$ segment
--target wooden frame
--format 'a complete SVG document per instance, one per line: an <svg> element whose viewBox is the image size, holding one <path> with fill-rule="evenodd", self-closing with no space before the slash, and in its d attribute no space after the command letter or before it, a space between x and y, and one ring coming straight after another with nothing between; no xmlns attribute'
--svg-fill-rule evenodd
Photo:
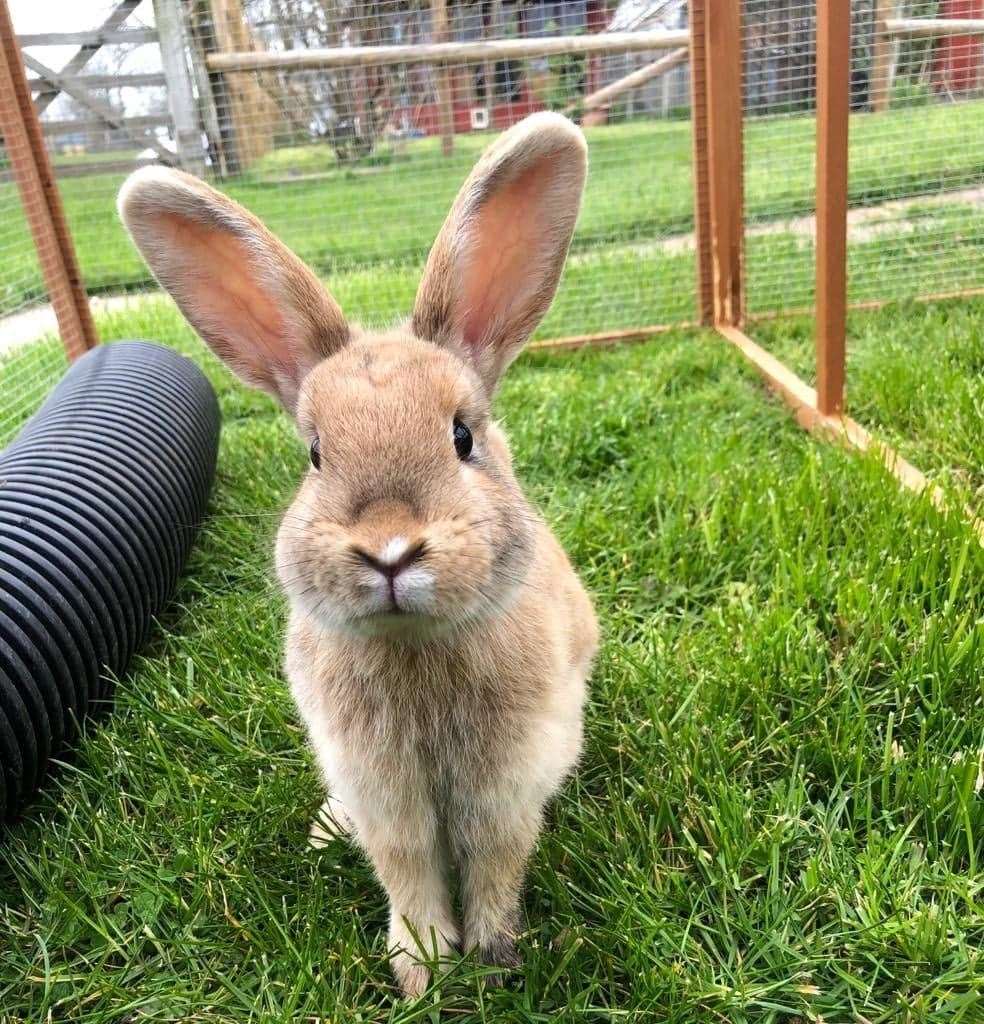
<svg viewBox="0 0 984 1024"><path fill-rule="evenodd" d="M882 112L889 107L892 82L892 51L893 41L887 30L887 22L895 6L895 0L875 0L872 57L871 88L871 107L873 112Z"/></svg>
<svg viewBox="0 0 984 1024"><path fill-rule="evenodd" d="M442 152L445 157L452 155L454 145L452 80L448 63L442 62L436 68L438 103ZM431 0L431 14L433 35L438 44L446 45L449 37L448 17L446 0Z"/></svg>
<svg viewBox="0 0 984 1024"><path fill-rule="evenodd" d="M712 249L708 152L706 20L706 8L709 0L690 0L689 9L691 33L690 46L692 146L693 158L694 208L697 280L697 317L700 324L710 327L714 322L714 275Z"/></svg>
<svg viewBox="0 0 984 1024"><path fill-rule="evenodd" d="M604 54L671 50L689 44L690 30L661 30L622 33L509 39L459 43L453 42L402 45L360 46L268 52L236 51L209 54L207 61L210 69L223 72L277 69L308 69L339 68L385 64L459 64L480 63L488 59L540 57L555 54Z"/></svg>
<svg viewBox="0 0 984 1024"><path fill-rule="evenodd" d="M845 397L847 217L848 201L848 131L850 107L851 12L849 0L820 0L817 9L817 44L816 267L816 351L817 407L825 416L843 411Z"/></svg>
<svg viewBox="0 0 984 1024"><path fill-rule="evenodd" d="M119 0L100 28L93 31L22 34L16 38L21 47L46 47L79 44L80 48L58 72L34 56L22 51L20 59L37 77L28 83L31 90L37 92L36 113L40 116L61 92L68 95L94 115L94 121L120 133L133 145L154 150L164 164L179 162L188 170L201 174L204 168L198 112L185 57L185 42L180 0L154 0L156 28L125 28L124 23L139 4L139 0ZM163 72L111 75L78 74L103 46L115 44L138 45L155 42L160 44ZM166 86L171 116L146 125L146 118L127 117L119 114L92 91L119 86L148 87ZM159 124L173 125L177 154L161 144L151 128ZM91 165L97 173L111 169Z"/></svg>
<svg viewBox="0 0 984 1024"><path fill-rule="evenodd" d="M744 241L742 33L741 0L712 0L704 9L704 74L706 151L713 313L714 324L720 326L739 326L744 318Z"/></svg>
<svg viewBox="0 0 984 1024"><path fill-rule="evenodd" d="M890 19L885 20L885 29L888 34L895 37L926 38L935 38L954 35L984 35L984 19Z"/></svg>
<svg viewBox="0 0 984 1024"><path fill-rule="evenodd" d="M6 1L0 0L0 125L36 248L43 275L67 356L72 360L97 344L98 340L81 276L36 112Z"/></svg>
<svg viewBox="0 0 984 1024"><path fill-rule="evenodd" d="M568 105L563 112L568 115L579 109L584 112L607 108L613 100L627 92L636 89L686 63L689 58L689 47L681 47L671 51L659 59L633 71L607 86L587 95L580 101Z"/></svg>

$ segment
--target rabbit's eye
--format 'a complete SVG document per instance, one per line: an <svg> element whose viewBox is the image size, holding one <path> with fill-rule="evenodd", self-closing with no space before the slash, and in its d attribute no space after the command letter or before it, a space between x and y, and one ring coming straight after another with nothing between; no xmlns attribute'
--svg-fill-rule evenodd
<svg viewBox="0 0 984 1024"><path fill-rule="evenodd" d="M320 440L317 436L312 442L310 446L310 460L313 466L316 470L320 469L321 463Z"/></svg>
<svg viewBox="0 0 984 1024"><path fill-rule="evenodd" d="M471 432L467 426L459 419L455 419L453 423L453 436L454 444L458 457L463 460L467 459L472 450L473 444L473 440Z"/></svg>

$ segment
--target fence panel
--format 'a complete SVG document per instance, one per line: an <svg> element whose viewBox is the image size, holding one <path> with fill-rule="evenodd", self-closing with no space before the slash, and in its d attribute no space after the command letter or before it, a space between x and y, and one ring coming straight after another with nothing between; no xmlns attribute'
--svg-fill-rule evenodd
<svg viewBox="0 0 984 1024"><path fill-rule="evenodd" d="M980 212L984 171L984 36L944 34L947 27L929 17L949 5L919 0L902 5L884 0L855 0L851 4L848 255L848 302L880 302L984 288L984 224ZM752 315L812 308L815 302L816 3L744 1L746 187L748 307ZM891 27L909 25L909 35ZM907 19L892 18L902 10Z"/></svg>

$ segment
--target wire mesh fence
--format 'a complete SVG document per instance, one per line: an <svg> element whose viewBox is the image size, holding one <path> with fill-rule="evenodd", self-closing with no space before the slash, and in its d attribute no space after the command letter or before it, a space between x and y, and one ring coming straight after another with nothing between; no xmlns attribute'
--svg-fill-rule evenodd
<svg viewBox="0 0 984 1024"><path fill-rule="evenodd" d="M856 304L972 290L984 286L984 222L978 210L984 182L984 82L981 35L907 35L901 30L885 33L885 24L937 17L958 5L926 0L903 4L872 0L852 2L851 111L849 138L848 299ZM816 4L748 0L744 5L744 59L747 288L750 314L811 308L814 302L815 187L815 50Z"/></svg>
<svg viewBox="0 0 984 1024"><path fill-rule="evenodd" d="M217 119L225 128L225 165L237 169L216 183L244 202L323 276L349 316L375 326L408 313L426 254L457 191L478 155L498 132L538 109L578 111L585 97L666 55L656 51L611 56L564 53L521 60L495 56L475 62L370 64L345 68L294 68L226 73L223 93L216 97ZM540 337L599 331L693 317L693 272L686 259L670 261L671 274L663 273L664 240L691 230L690 129L684 116L688 91L685 68L678 64L647 90L615 98L609 107L592 110L597 126L587 128L592 148L591 178L566 280ZM274 54L325 47L489 41L538 38L536 34L586 28L585 5L486 5L476 4L450 7L440 28L432 8L379 2L339 24L329 18L315 21L311 4L294 7L295 18L258 17L250 45ZM646 169L665 165L670 175L648 174ZM203 49L216 46L205 35ZM223 34L213 23L213 40Z"/></svg>
<svg viewBox="0 0 984 1024"><path fill-rule="evenodd" d="M41 48L25 44L37 99L55 90L41 118L84 277L107 336L139 333L167 343L183 329L117 222L114 197L126 173L143 162L164 161L202 175L252 210L316 269L351 318L374 326L407 314L427 251L457 190L480 152L499 131L537 109L560 110L581 121L590 143L591 169L583 210L560 292L537 337L554 338L686 322L697 318L692 131L686 0L415 0L114 0L101 13L116 26L81 64L69 53L72 76L40 60ZM849 275L850 301L883 300L984 287L980 191L984 183L984 104L981 35L922 36L885 30L886 21L949 17L966 7L940 0L852 2ZM782 0L744 0L742 7L747 305L750 315L807 308L814 303L815 179L815 4ZM32 407L64 364L56 343L31 344L47 322L34 310L45 292L20 199L6 167L0 166L0 443ZM584 53L577 40L675 32L672 43ZM485 48L474 57L436 60L412 53L433 45ZM255 54L266 66L235 71L220 62L229 52ZM548 39L556 52L520 53L501 46ZM399 47L401 56L353 59L362 47Z"/></svg>
<svg viewBox="0 0 984 1024"><path fill-rule="evenodd" d="M37 251L31 241L27 220L29 213L37 214L30 199L25 203L11 181L6 146L0 146L0 268L0 318L0 444L15 432L20 423L34 410L67 366L65 351L52 326L52 317L37 312L37 306L47 300Z"/></svg>

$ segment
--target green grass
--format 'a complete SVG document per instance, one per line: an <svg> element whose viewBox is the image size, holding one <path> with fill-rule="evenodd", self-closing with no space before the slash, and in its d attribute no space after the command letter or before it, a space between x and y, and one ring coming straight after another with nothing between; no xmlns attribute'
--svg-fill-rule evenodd
<svg viewBox="0 0 984 1024"><path fill-rule="evenodd" d="M875 313L857 313L849 316L847 381L850 413L928 474L984 514L984 330L984 299L892 306ZM813 378L814 322L807 318L759 322L749 329L757 340L808 380Z"/></svg>
<svg viewBox="0 0 984 1024"><path fill-rule="evenodd" d="M437 139L418 141L365 167L339 168L326 145L283 150L272 153L246 175L222 186L256 213L324 275L334 278L342 272L387 264L417 272L457 190L489 136L458 137L452 158L441 157ZM692 230L691 129L687 121L640 122L590 129L591 172L574 251L586 252ZM851 127L850 199L853 205L865 205L901 195L918 195L980 183L984 175L983 104L974 102L853 116ZM747 216L750 224L783 215L809 213L814 206L813 117L801 116L748 120L745 131ZM117 223L113 199L124 175L63 179L60 186L87 287L94 292L142 286L148 282L148 272ZM5 259L0 285L0 312L43 294L24 219L18 215L0 218L0 251ZM13 185L1 185L0 209L15 210L17 201ZM653 323L674 319L673 300L656 307ZM378 316L386 298L370 298L363 316ZM610 257L631 263L632 256L616 251Z"/></svg>
<svg viewBox="0 0 984 1024"><path fill-rule="evenodd" d="M270 538L306 456L284 417L203 358L220 396L225 421L213 509L174 606L118 691L116 710L88 734L75 760L5 840L0 867L0 1019L115 1024L122 1021L541 1022L978 1022L984 1019L984 809L979 791L984 732L984 554L963 519L941 517L926 502L901 493L876 463L804 435L727 345L709 334L677 332L636 348L524 359L510 373L498 407L514 441L518 472L569 550L598 603L606 638L593 681L584 764L557 802L532 864L525 901L524 968L511 989L483 991L476 967L463 962L416 1005L396 1001L384 958L384 900L364 859L341 843L319 853L306 848L306 827L321 794L279 667L283 609L270 575ZM983 303L899 308L852 320L858 414L911 437L936 466L979 467ZM161 335L202 357L175 315L150 307L101 323L105 336ZM802 362L806 343L802 324L775 325L766 340Z"/></svg>

